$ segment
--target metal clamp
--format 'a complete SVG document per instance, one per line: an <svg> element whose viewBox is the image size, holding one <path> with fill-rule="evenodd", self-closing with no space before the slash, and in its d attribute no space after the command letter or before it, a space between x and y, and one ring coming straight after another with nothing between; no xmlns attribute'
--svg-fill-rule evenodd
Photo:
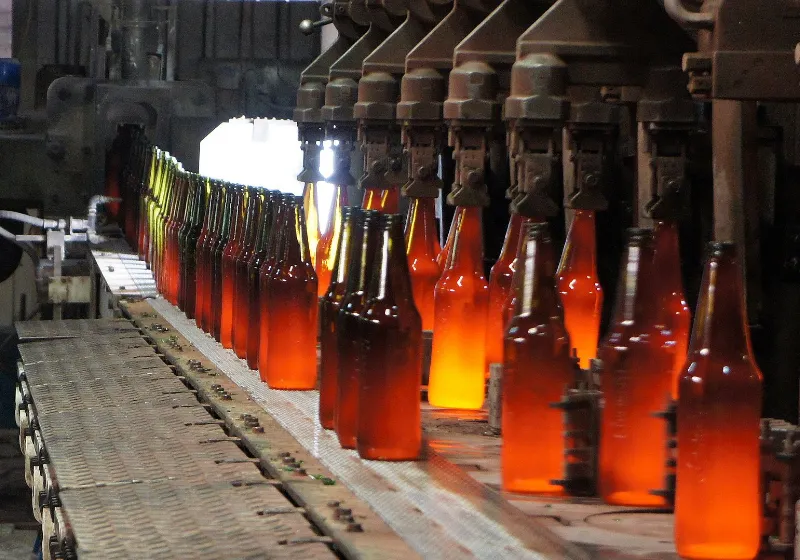
<svg viewBox="0 0 800 560"><path fill-rule="evenodd" d="M485 181L484 168L487 155L487 129L483 127L471 127L459 125L451 127L449 131L449 142L454 149L453 156L456 162L455 179L447 199L448 203L457 206L489 206L488 190Z"/></svg>

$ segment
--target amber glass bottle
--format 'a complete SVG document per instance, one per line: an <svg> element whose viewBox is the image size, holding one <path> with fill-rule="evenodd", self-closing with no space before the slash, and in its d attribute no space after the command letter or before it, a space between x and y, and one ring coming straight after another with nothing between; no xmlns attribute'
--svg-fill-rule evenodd
<svg viewBox="0 0 800 560"><path fill-rule="evenodd" d="M223 253L233 233L231 225L232 217L236 211L238 198L237 187L233 185L226 185L225 189L223 210L216 241L210 252L211 278L211 329L210 333L219 343L221 334L222 317Z"/></svg>
<svg viewBox="0 0 800 560"><path fill-rule="evenodd" d="M331 280L334 263L338 250L338 246L343 224L342 210L347 204L347 192L345 186L334 186L334 203L327 221L328 225L325 232L321 237L317 246L315 266L318 279L318 297L323 297L327 291Z"/></svg>
<svg viewBox="0 0 800 560"><path fill-rule="evenodd" d="M183 277L184 310L188 319L195 319L198 288L196 282L197 264L197 248L201 234L206 222L206 217L209 213L208 202L210 190L206 181L194 174L191 179L195 189L195 193L192 216L185 240L184 272Z"/></svg>
<svg viewBox="0 0 800 560"><path fill-rule="evenodd" d="M490 272L489 285L489 303L486 324L486 366L485 370L487 377L490 363L503 363L503 348L506 324L505 317L505 309L512 287L512 282L517 259L517 254L523 234L525 218L516 213L512 213L500 255Z"/></svg>
<svg viewBox="0 0 800 560"><path fill-rule="evenodd" d="M249 298L248 294L249 272L248 268L255 249L257 235L264 203L264 194L262 190L253 188L250 194L244 233L242 245L236 260L236 272L235 276L233 330L232 334L234 351L239 358L246 360L249 323Z"/></svg>
<svg viewBox="0 0 800 560"><path fill-rule="evenodd" d="M336 325L342 302L345 296L347 284L347 272L350 268L350 260L355 255L354 246L360 247L361 230L359 228L360 214L357 208L345 207L342 213L343 227L335 258L332 277L326 292L319 300L319 320L320 342L319 389L320 393L319 416L321 425L327 429L333 429L337 396L338 376L338 354Z"/></svg>
<svg viewBox="0 0 800 560"><path fill-rule="evenodd" d="M581 368L588 369L590 360L596 357L603 299L603 291L598 279L596 261L595 215L593 211L576 210L567 238L558 271L557 284L564 312L565 322L573 346L577 352Z"/></svg>
<svg viewBox="0 0 800 560"><path fill-rule="evenodd" d="M360 370L358 409L357 449L361 458L373 460L416 460L421 452L421 428L422 320L415 307L411 282L405 251L402 218L399 214L382 215L373 270L361 327L364 344L363 364Z"/></svg>
<svg viewBox="0 0 800 560"><path fill-rule="evenodd" d="M317 293L317 279L311 261L306 232L302 198L298 197L288 205L284 229L284 239L269 286L268 348L276 350L268 352L266 378L268 385L273 389L310 390L317 388L317 355L316 351L318 298Z"/></svg>
<svg viewBox="0 0 800 560"><path fill-rule="evenodd" d="M336 326L338 362L337 397L334 416L334 425L341 447L352 449L356 447L356 439L358 427L358 407L359 385L364 351L360 317L366 306L367 283L372 270L376 244L378 236L377 223L379 213L375 211L363 211L361 223L362 234L360 247L354 247L347 276L347 286Z"/></svg>
<svg viewBox="0 0 800 560"><path fill-rule="evenodd" d="M691 321L691 312L684 296L681 274L678 229L677 224L673 222L658 221L655 226L654 233L654 267L658 272L661 306L666 310L665 317L668 343L675 348L674 355L672 392L673 398L677 399L677 386L679 377L685 363L689 340Z"/></svg>
<svg viewBox="0 0 800 560"><path fill-rule="evenodd" d="M478 207L462 208L447 266L436 286L435 295L435 321L428 398L431 405L438 407L469 409L480 409L484 400L485 370L485 343L486 319L489 300L489 287L483 271L482 226L481 220L482 208Z"/></svg>
<svg viewBox="0 0 800 560"><path fill-rule="evenodd" d="M762 488L759 440L762 394L762 377L751 350L742 280L742 271L735 244L713 243L705 270L688 357L679 380L677 489L675 511L675 541L678 554L683 558L700 559L751 560L757 555L760 542Z"/></svg>
<svg viewBox="0 0 800 560"><path fill-rule="evenodd" d="M304 188L303 201L303 206L307 231L307 235L309 242L309 249L311 253L311 261L313 266L316 266L316 249L320 238L319 215L317 195L317 187L316 183L306 183Z"/></svg>
<svg viewBox="0 0 800 560"><path fill-rule="evenodd" d="M222 253L222 275L220 321L220 342L224 348L232 348L233 340L234 295L236 284L236 262L238 254L241 248L249 198L249 189L236 185L235 190L235 196L231 218L231 235Z"/></svg>
<svg viewBox="0 0 800 560"><path fill-rule="evenodd" d="M651 229L630 229L617 292L617 300L612 323L598 353L603 365L601 381L605 404L602 416L599 467L599 491L608 504L635 506L662 506L665 500L650 493L664 486L666 453L666 430L663 420L654 414L664 410L668 401L672 377L673 349L669 347L663 329L663 311L658 304L657 271L653 269L653 237Z"/></svg>
<svg viewBox="0 0 800 560"><path fill-rule="evenodd" d="M290 213L290 208L295 196L282 194L280 200L272 227L270 229L266 255L259 271L259 334L258 369L262 380L267 382L266 373L268 369L269 337L270 324L269 315L271 310L269 292L272 276L280 255L282 255L286 229L285 225Z"/></svg>
<svg viewBox="0 0 800 560"><path fill-rule="evenodd" d="M374 210L386 214L391 214L399 212L400 190L396 185L385 189L377 188L365 188L362 203L362 208L366 210Z"/></svg>
<svg viewBox="0 0 800 560"><path fill-rule="evenodd" d="M196 291L196 321L199 328L207 333L210 329L210 295L211 289L210 266L210 247L213 243L222 204L222 192L217 183L207 180L207 184L210 192L209 212L204 226L204 230L198 240L196 278L197 282Z"/></svg>
<svg viewBox="0 0 800 560"><path fill-rule="evenodd" d="M249 368L258 370L260 326L260 270L268 251L268 241L276 216L281 199L280 193L276 191L268 191L265 197L263 209L258 231L255 250L248 265L248 288L249 324L247 332L247 348L246 357Z"/></svg>
<svg viewBox="0 0 800 560"><path fill-rule="evenodd" d="M435 211L434 207L435 199L431 198L411 198L405 232L405 245L412 286L415 305L422 318L423 330L433 331L434 321L434 295L436 283L441 275L441 268L437 262Z"/></svg>
<svg viewBox="0 0 800 560"><path fill-rule="evenodd" d="M575 379L571 348L554 282L554 254L546 223L531 223L524 226L527 231L524 236L517 265L520 269L516 277L517 305L504 339L502 480L504 489L512 492L559 493L563 489L550 481L563 477L564 461L563 411L550 405L559 401L567 388L573 384Z"/></svg>
<svg viewBox="0 0 800 560"><path fill-rule="evenodd" d="M179 231L184 222L189 199L187 195L188 186L184 172L175 174L172 188L174 192L173 200L170 207L166 231L167 235L168 252L169 258L166 291L167 299L174 305L178 305L178 295L180 283L180 256Z"/></svg>

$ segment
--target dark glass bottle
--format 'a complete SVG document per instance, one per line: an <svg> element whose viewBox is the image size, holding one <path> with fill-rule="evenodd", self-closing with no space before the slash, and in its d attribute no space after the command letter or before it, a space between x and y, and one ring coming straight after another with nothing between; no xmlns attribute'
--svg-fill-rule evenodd
<svg viewBox="0 0 800 560"><path fill-rule="evenodd" d="M311 261L306 231L302 197L297 197L288 204L284 226L283 242L269 285L268 348L278 351L268 351L265 377L269 386L274 389L295 390L314 390L317 384L317 356L316 347L318 298L317 293L317 279Z"/></svg>
<svg viewBox="0 0 800 560"><path fill-rule="evenodd" d="M236 284L236 260L241 247L249 198L249 189L236 185L235 196L231 218L231 235L222 253L222 274L220 320L220 334L219 341L224 348L233 348L233 330L234 296Z"/></svg>
<svg viewBox="0 0 800 560"><path fill-rule="evenodd" d="M505 314L505 307L512 289L512 281L517 260L517 254L523 234L523 224L526 219L516 213L512 213L500 255L490 272L489 283L489 300L486 324L486 362L485 371L488 378L490 363L503 363L503 350L506 322L504 322Z"/></svg>
<svg viewBox="0 0 800 560"><path fill-rule="evenodd" d="M186 199L184 209L183 217L177 231L178 262L179 272L176 289L177 293L177 305L181 310L185 310L185 294L184 290L186 270L186 245L188 233L191 226L195 209L196 199L196 186L189 173L184 173L183 178L185 185L184 195Z"/></svg>
<svg viewBox="0 0 800 560"><path fill-rule="evenodd" d="M160 150L151 146L150 152L147 158L149 162L147 174L143 180L142 195L140 198L140 207L139 211L140 221L137 244L137 252L139 256L149 266L149 257L148 252L150 229L150 214L149 214L155 186L155 178L157 175L160 164Z"/></svg>
<svg viewBox="0 0 800 560"><path fill-rule="evenodd" d="M334 186L334 202L327 220L327 229L321 236L316 251L315 267L318 279L318 294L321 298L327 291L332 275L334 263L338 250L338 246L343 225L342 210L347 204L347 191L345 186Z"/></svg>
<svg viewBox="0 0 800 560"><path fill-rule="evenodd" d="M174 193L168 212L166 225L167 261L167 269L165 295L167 300L174 305L178 305L178 294L180 283L180 260L179 229L182 227L187 206L187 185L183 171L176 171L173 177L172 189Z"/></svg>
<svg viewBox="0 0 800 560"><path fill-rule="evenodd" d="M207 184L210 191L210 207L207 220L205 224L205 231L198 240L197 254L196 289L196 321L200 329L207 332L210 330L211 316L211 285L210 248L214 242L222 205L222 191L219 184L207 179Z"/></svg>
<svg viewBox="0 0 800 560"><path fill-rule="evenodd" d="M502 476L504 490L515 492L548 493L560 493L562 488L550 482L563 477L565 444L562 411L551 405L560 401L566 389L574 383L575 377L569 337L565 328L554 277L555 270L554 253L546 222L526 224L517 264L519 271L516 276L517 305L504 339Z"/></svg>
<svg viewBox="0 0 800 560"><path fill-rule="evenodd" d="M406 255L402 218L399 214L383 215L380 221L381 227L373 266L367 305L362 315L361 329L364 345L359 384L357 447L360 457L372 460L414 460L420 457L421 445L421 427L422 319L415 306Z"/></svg>
<svg viewBox="0 0 800 560"><path fill-rule="evenodd" d="M654 268L659 272L658 276L660 289L660 305L666 310L665 317L666 322L665 327L668 334L668 344L674 347L674 355L672 393L674 399L677 399L677 388L679 377L685 363L689 340L691 324L691 312L684 296L681 274L681 265L679 248L678 225L674 222L657 221L655 226L654 233Z"/></svg>
<svg viewBox="0 0 800 560"><path fill-rule="evenodd" d="M289 213L289 208L295 198L291 195L283 194L272 226L267 244L267 252L259 272L259 335L258 368L262 380L266 382L266 373L268 369L269 339L270 322L269 321L270 305L269 290L274 269L278 262L279 257L283 252L285 226Z"/></svg>
<svg viewBox="0 0 800 560"><path fill-rule="evenodd" d="M255 250L256 237L264 200L263 191L251 188L248 200L248 205L243 237L240 249L235 262L235 284L233 300L233 326L232 335L234 352L241 359L246 359L249 322L249 308L248 287L249 275L248 270L249 262Z"/></svg>
<svg viewBox="0 0 800 560"><path fill-rule="evenodd" d="M485 339L486 321L489 298L489 287L483 270L482 207L464 207L461 211L447 265L436 287L435 296L435 321L428 398L431 405L438 407L466 409L479 409L483 405L485 381Z"/></svg>
<svg viewBox="0 0 800 560"><path fill-rule="evenodd" d="M319 300L320 359L319 372L319 389L320 393L319 416L321 425L326 429L334 429L335 410L338 393L338 353L336 324L342 302L345 296L347 284L347 272L350 268L350 260L355 255L354 246L360 247L359 243L361 234L359 227L360 215L357 208L344 207L342 213L343 227L335 258L332 277L326 292Z"/></svg>
<svg viewBox="0 0 800 560"><path fill-rule="evenodd" d="M422 318L423 330L433 331L434 323L434 296L436 283L441 275L441 268L437 262L437 234L435 224L435 198L412 198L409 209L405 232L405 239L408 265L410 272L415 305Z"/></svg>
<svg viewBox="0 0 800 560"><path fill-rule="evenodd" d="M195 187L195 199L193 205L193 214L186 234L183 282L184 308L187 318L194 319L196 315L196 305L198 289L196 280L198 255L197 248L202 231L206 223L206 217L209 212L209 202L210 188L205 180L194 174L191 180Z"/></svg>
<svg viewBox="0 0 800 560"><path fill-rule="evenodd" d="M596 260L595 212L576 210L568 234L558 272L557 284L564 310L565 323L570 334L572 345L576 349L581 368L589 369L591 359L595 358L597 351L603 296L603 291L598 279Z"/></svg>
<svg viewBox="0 0 800 560"><path fill-rule="evenodd" d="M223 198L224 202L220 225L214 245L210 251L211 281L211 329L210 333L219 343L221 334L222 318L222 295L223 273L222 269L223 259L223 253L232 235L231 221L237 205L237 188L233 185L225 185Z"/></svg>
<svg viewBox="0 0 800 560"><path fill-rule="evenodd" d="M761 504L763 500L759 435L762 397L762 375L754 359L751 347L742 278L742 267L734 244L713 242L704 273L688 357L679 381L677 486L675 510L675 541L678 554L688 559L753 559L757 554L761 538Z"/></svg>
<svg viewBox="0 0 800 560"><path fill-rule="evenodd" d="M265 196L263 209L261 215L255 249L248 265L248 284L247 291L249 312L248 316L247 343L246 357L248 365L251 369L258 369L259 351L260 323L260 270L267 253L269 236L275 221L281 199L280 193L276 191L268 191Z"/></svg>
<svg viewBox="0 0 800 560"><path fill-rule="evenodd" d="M666 453L666 432L664 420L654 415L665 409L669 398L672 374L673 350L667 344L663 329L663 311L658 304L657 272L653 268L653 237L651 229L630 229L617 292L617 300L612 323L598 353L603 365L601 381L605 405L602 413L599 467L599 490L606 504L655 507L664 505L664 499L650 492L664 486Z"/></svg>
<svg viewBox="0 0 800 560"><path fill-rule="evenodd" d="M336 326L338 357L337 399L335 408L334 425L340 444L344 448L355 449L356 439L358 427L358 403L360 374L363 363L363 342L360 318L366 306L366 298L367 284L372 267L378 235L377 227L378 211L364 211L362 215L362 231L360 247L354 247L347 276L347 286Z"/></svg>
<svg viewBox="0 0 800 560"><path fill-rule="evenodd" d="M386 214L393 214L399 211L400 188L395 185L385 189L377 188L365 188L362 203L362 208L366 210L374 210Z"/></svg>

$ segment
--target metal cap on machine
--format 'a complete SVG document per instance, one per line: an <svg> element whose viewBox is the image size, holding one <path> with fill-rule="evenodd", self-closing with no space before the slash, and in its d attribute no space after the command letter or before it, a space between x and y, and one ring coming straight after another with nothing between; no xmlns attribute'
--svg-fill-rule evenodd
<svg viewBox="0 0 800 560"><path fill-rule="evenodd" d="M472 121L494 121L500 118L501 106L497 101L497 74L491 66L483 62L469 61L453 69L449 78L449 95L444 104L443 111L445 120Z"/></svg>
<svg viewBox="0 0 800 560"><path fill-rule="evenodd" d="M389 72L370 72L362 77L358 84L357 100L353 109L353 114L356 119L363 119L393 121L395 117L395 107L397 103L398 93L397 81Z"/></svg>
<svg viewBox="0 0 800 560"><path fill-rule="evenodd" d="M511 93L505 103L505 119L524 119L558 121L565 121L569 116L569 103L566 97L567 66L561 59L551 54L529 54L512 66L511 85Z"/></svg>
<svg viewBox="0 0 800 560"><path fill-rule="evenodd" d="M358 84L353 78L337 78L330 81L327 85L325 91L325 103L321 110L322 119L328 122L352 122L355 120L353 112L353 108L358 98Z"/></svg>
<svg viewBox="0 0 800 560"><path fill-rule="evenodd" d="M438 120L442 118L443 104L446 93L446 86L444 78L437 70L430 68L417 68L406 73L403 77L401 83L401 100L397 107L397 118L403 120Z"/></svg>

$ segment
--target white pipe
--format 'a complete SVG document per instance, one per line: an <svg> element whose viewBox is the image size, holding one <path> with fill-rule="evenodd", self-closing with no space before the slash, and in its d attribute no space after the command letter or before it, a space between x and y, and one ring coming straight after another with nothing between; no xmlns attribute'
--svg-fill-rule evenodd
<svg viewBox="0 0 800 560"><path fill-rule="evenodd" d="M65 226L64 221L45 219L18 212L6 210L0 210L0 219L7 219L24 223L37 227L47 229L51 229Z"/></svg>
<svg viewBox="0 0 800 560"><path fill-rule="evenodd" d="M664 0L664 7L670 17L683 26L694 29L709 29L713 27L715 19L714 14L710 12L694 12L688 9L683 5L682 0Z"/></svg>

